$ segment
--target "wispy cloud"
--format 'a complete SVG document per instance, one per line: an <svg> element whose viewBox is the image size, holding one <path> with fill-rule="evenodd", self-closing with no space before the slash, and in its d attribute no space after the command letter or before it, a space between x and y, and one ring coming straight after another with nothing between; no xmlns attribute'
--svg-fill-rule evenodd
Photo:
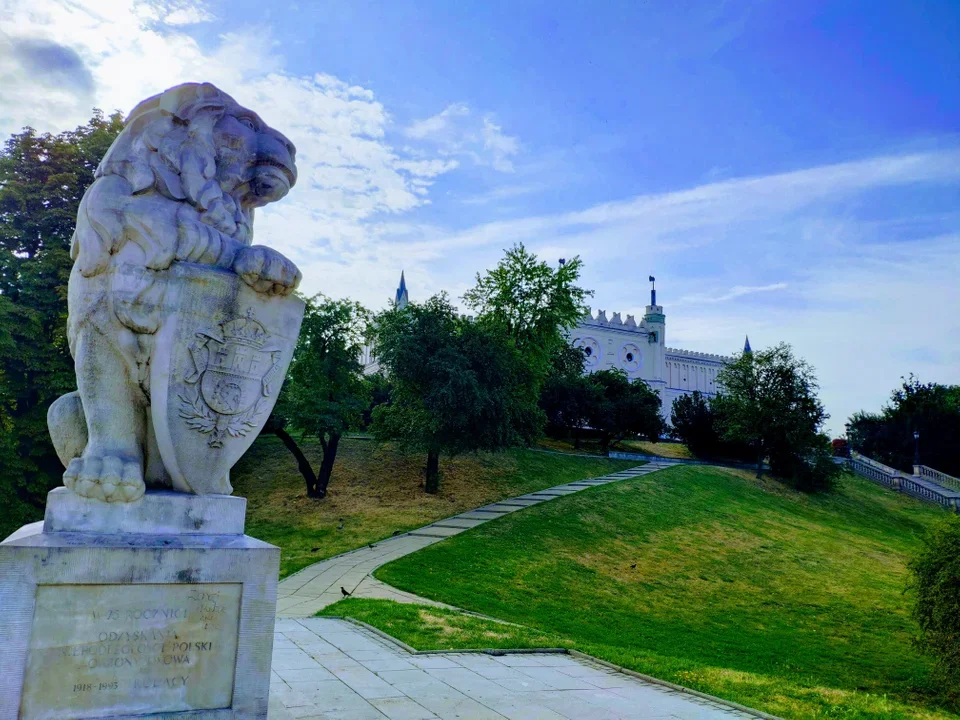
<svg viewBox="0 0 960 720"><path fill-rule="evenodd" d="M783 282L759 286L744 286L740 285L730 288L730 290L720 295L699 294L693 295L687 295L680 298L674 305L679 306L688 304L709 303L717 303L724 302L747 295L762 293L786 289L788 285Z"/></svg>
<svg viewBox="0 0 960 720"><path fill-rule="evenodd" d="M477 117L466 103L452 103L435 115L415 121L403 130L404 136L430 146L441 155L469 157L478 165L487 165L500 172L511 174L514 170L512 158L519 153L521 146L518 138L505 134L492 115Z"/></svg>

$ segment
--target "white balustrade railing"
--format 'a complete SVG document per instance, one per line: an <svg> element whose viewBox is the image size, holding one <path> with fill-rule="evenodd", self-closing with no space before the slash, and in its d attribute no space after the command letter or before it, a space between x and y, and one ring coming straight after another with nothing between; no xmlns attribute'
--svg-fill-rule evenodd
<svg viewBox="0 0 960 720"><path fill-rule="evenodd" d="M915 466L915 471L919 470L919 477L923 478L944 487L955 491L960 492L960 479L926 466Z"/></svg>
<svg viewBox="0 0 960 720"><path fill-rule="evenodd" d="M849 465L851 470L867 479L895 490L929 502L935 503L960 513L960 480L928 468L930 475L926 477L923 466L916 466L920 476L911 476L853 451ZM921 478L942 487L933 487L918 481ZM943 482L942 477L952 480L956 486Z"/></svg>
<svg viewBox="0 0 960 720"><path fill-rule="evenodd" d="M895 471L860 455L851 457L849 467L858 474L880 484L884 485L893 489L899 489L900 474Z"/></svg>

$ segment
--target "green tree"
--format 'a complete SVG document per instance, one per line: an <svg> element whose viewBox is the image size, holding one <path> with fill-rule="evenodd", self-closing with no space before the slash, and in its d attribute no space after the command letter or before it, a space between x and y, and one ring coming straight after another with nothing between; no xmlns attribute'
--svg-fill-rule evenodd
<svg viewBox="0 0 960 720"><path fill-rule="evenodd" d="M742 353L718 373L718 385L724 390L714 401L714 407L718 413L724 439L747 443L755 452L758 479L762 476L765 458L769 456L773 473L805 489L827 488L840 471L832 462L828 466L820 462L824 438L819 431L828 416L817 396L818 385L813 368L804 360L795 357L789 345L782 343L766 350ZM811 477L814 468L819 475ZM829 439L825 442L829 453Z"/></svg>
<svg viewBox="0 0 960 720"><path fill-rule="evenodd" d="M79 203L94 178L94 169L123 127L120 113L107 117L97 110L88 124L56 135L38 133L29 127L9 138L0 152L0 424L3 436L0 440L0 500L7 509L3 516L14 524L41 513L47 491L58 483L62 470L46 430L46 410L52 401L75 388L73 365L66 342L66 292L71 265L69 249Z"/></svg>
<svg viewBox="0 0 960 720"><path fill-rule="evenodd" d="M368 328L369 314L360 304L347 300L336 300L317 295L306 300L306 308L296 348L278 409L269 429L280 437L297 459L299 468L305 478L308 497L322 498L326 495L341 437L350 428L359 425L370 398L370 387L363 377L363 368L359 360L361 350ZM318 437L324 453L319 469L315 474L310 464L285 428L287 422L306 435Z"/></svg>
<svg viewBox="0 0 960 720"><path fill-rule="evenodd" d="M846 426L850 445L853 449L881 462L907 472L911 472L914 459L914 430L920 434L921 463L951 475L960 476L960 444L957 440L960 435L960 386L951 386L935 383L922 383L912 375L903 381L901 386L892 392L890 402L877 413L858 412L851 417Z"/></svg>
<svg viewBox="0 0 960 720"><path fill-rule="evenodd" d="M361 419L360 426L361 430L368 430L372 424L373 420L373 411L380 405L385 404L390 402L392 386L389 380L383 372L377 372L365 376L364 380L367 385L368 393L370 399Z"/></svg>
<svg viewBox="0 0 960 720"><path fill-rule="evenodd" d="M600 434L603 447L607 448L629 437L642 436L655 443L666 430L666 424L661 414L660 396L643 381L631 382L625 372L619 369L604 369L591 374L588 379L600 389L601 400L594 408L589 425Z"/></svg>
<svg viewBox="0 0 960 720"><path fill-rule="evenodd" d="M576 448L580 447L582 431L587 427L603 398L602 388L583 372L584 355L582 349L564 344L554 350L550 371L541 390L539 403L546 416L548 431L556 435L572 434Z"/></svg>
<svg viewBox="0 0 960 720"><path fill-rule="evenodd" d="M915 594L913 614L920 628L919 647L935 658L937 675L948 695L955 699L960 698L960 517L947 515L927 536L923 550L910 562L911 588Z"/></svg>
<svg viewBox="0 0 960 720"><path fill-rule="evenodd" d="M397 439L406 446L427 452L425 490L435 494L439 488L439 455L479 450L495 450L533 440L543 422L530 370L513 341L500 326L459 316L445 295L438 295L421 304L411 303L402 309L391 308L378 315L374 323L376 353L392 384L391 401L374 409L373 431L379 439Z"/></svg>
<svg viewBox="0 0 960 720"><path fill-rule="evenodd" d="M574 327L588 311L585 301L593 293L578 286L583 262L577 257L562 262L555 268L540 260L520 243L507 251L498 265L483 276L477 274L475 287L464 294L463 298L467 305L477 313L478 319L500 325L513 340L534 371L537 391L549 372L551 356L559 347L567 343L566 332Z"/></svg>
<svg viewBox="0 0 960 720"><path fill-rule="evenodd" d="M721 427L721 419L714 398L708 398L697 390L688 395L681 395L674 400L672 407L672 435L683 442L696 457L748 461L756 457L748 444L724 439Z"/></svg>
<svg viewBox="0 0 960 720"><path fill-rule="evenodd" d="M692 454L698 457L709 457L717 453L720 443L720 437L717 425L717 417L708 399L697 390L689 394L682 395L673 400L671 416L674 436L685 444Z"/></svg>

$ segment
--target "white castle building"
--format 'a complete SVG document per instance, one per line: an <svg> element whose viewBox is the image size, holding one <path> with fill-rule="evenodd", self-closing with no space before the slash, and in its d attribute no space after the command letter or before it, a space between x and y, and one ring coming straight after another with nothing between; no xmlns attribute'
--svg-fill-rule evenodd
<svg viewBox="0 0 960 720"><path fill-rule="evenodd" d="M630 314L622 321L619 311L610 317L601 309L596 315L588 314L568 335L573 346L584 348L586 372L617 368L623 370L631 380L642 380L660 395L664 417L669 418L673 402L677 397L699 391L706 396L713 397L717 392L717 373L731 357L666 347L665 315L662 307L656 303L656 287L651 290L651 300L640 323ZM394 299L399 308L408 303L408 294L403 273ZM366 372L375 372L379 365L366 347L362 357ZM750 352L749 338L743 350Z"/></svg>

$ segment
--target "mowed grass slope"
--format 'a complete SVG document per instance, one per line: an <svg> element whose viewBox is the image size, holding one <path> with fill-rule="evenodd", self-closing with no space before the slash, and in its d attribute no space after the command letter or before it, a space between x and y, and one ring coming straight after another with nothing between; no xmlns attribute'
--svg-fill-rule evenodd
<svg viewBox="0 0 960 720"><path fill-rule="evenodd" d="M809 497L772 482L756 482L747 472L709 467L680 466L637 479L599 487L507 516L387 565L374 574L383 581L423 596L517 623L615 663L789 718L955 718L935 701L929 685L929 662L910 645L916 628L909 615L906 563L927 529L943 512L846 475L836 494ZM383 605L368 620L385 626ZM390 629L409 642L404 635L402 617ZM451 646L466 646L457 633L449 633Z"/></svg>
<svg viewBox="0 0 960 720"><path fill-rule="evenodd" d="M425 455L401 453L393 446L360 439L342 439L327 498L319 500L308 498L294 459L277 437L266 435L258 438L248 453L238 462L231 474L235 494L248 498L246 533L281 547L281 578L320 560L502 498L584 478L607 474L628 467L637 466L637 462L558 456L518 449L498 454L483 453L441 458L442 483L438 495L425 494L421 469L425 464ZM315 468L319 466L322 451L317 440L307 440L300 445Z"/></svg>

